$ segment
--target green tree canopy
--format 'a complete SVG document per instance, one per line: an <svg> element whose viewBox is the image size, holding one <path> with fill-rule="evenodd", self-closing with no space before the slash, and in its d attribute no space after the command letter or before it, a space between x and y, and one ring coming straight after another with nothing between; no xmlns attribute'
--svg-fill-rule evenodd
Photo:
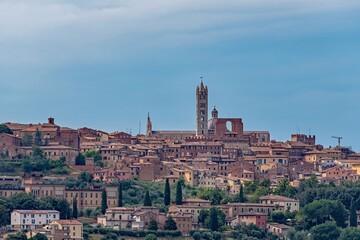
<svg viewBox="0 0 360 240"><path fill-rule="evenodd" d="M311 239L314 240L338 240L339 236L340 236L341 230L337 226L335 222L327 222L313 227L310 232L311 232Z"/></svg>
<svg viewBox="0 0 360 240"><path fill-rule="evenodd" d="M107 193L105 189L103 189L102 194L101 209L101 213L104 214L105 214L107 207L108 209L107 200Z"/></svg>
<svg viewBox="0 0 360 240"><path fill-rule="evenodd" d="M164 192L164 205L166 206L170 205L171 199L171 194L169 181L168 177L166 180Z"/></svg>
<svg viewBox="0 0 360 240"><path fill-rule="evenodd" d="M157 236L154 234L150 234L146 235L146 236L144 240L157 240Z"/></svg>
<svg viewBox="0 0 360 240"><path fill-rule="evenodd" d="M35 145L32 149L32 158L37 160L42 159L44 159L43 151L41 149L38 145L36 147Z"/></svg>
<svg viewBox="0 0 360 240"><path fill-rule="evenodd" d="M0 124L0 133L2 133L13 134L13 132L9 127L4 124Z"/></svg>
<svg viewBox="0 0 360 240"><path fill-rule="evenodd" d="M47 236L43 234L39 233L37 233L33 238L33 240L48 240Z"/></svg>
<svg viewBox="0 0 360 240"><path fill-rule="evenodd" d="M93 179L93 175L89 172L87 171L82 171L78 176L78 180L82 182L91 183Z"/></svg>
<svg viewBox="0 0 360 240"><path fill-rule="evenodd" d="M152 204L150 196L148 189L145 194L144 202L144 206L152 206Z"/></svg>
<svg viewBox="0 0 360 240"><path fill-rule="evenodd" d="M216 230L219 230L224 224L225 226L225 220L226 216L224 212L218 208L214 207L211 207L209 211L204 209L200 210L199 216L198 218L198 222L202 224L202 226L210 229L216 228ZM212 210L211 214L214 216L210 216L210 211L211 210ZM214 222L214 220L216 214L216 218Z"/></svg>
<svg viewBox="0 0 360 240"><path fill-rule="evenodd" d="M8 240L27 240L27 238L24 232L18 232L15 234L10 235L5 239Z"/></svg>
<svg viewBox="0 0 360 240"><path fill-rule="evenodd" d="M170 215L169 215L165 222L164 229L167 230L172 231L177 230L177 226L176 223Z"/></svg>
<svg viewBox="0 0 360 240"><path fill-rule="evenodd" d="M72 216L73 218L77 219L78 215L77 200L76 196L75 198L74 196L73 201Z"/></svg>
<svg viewBox="0 0 360 240"><path fill-rule="evenodd" d="M22 145L25 146L32 146L33 142L33 135L27 132L23 135L22 140Z"/></svg>
<svg viewBox="0 0 360 240"><path fill-rule="evenodd" d="M358 225L357 218L357 214L356 210L357 210L353 199L351 200L350 213L350 227L357 227Z"/></svg>
<svg viewBox="0 0 360 240"><path fill-rule="evenodd" d="M195 234L194 232L192 236L194 240L201 240L201 233L200 232L195 232Z"/></svg>
<svg viewBox="0 0 360 240"><path fill-rule="evenodd" d="M360 228L352 227L351 228L347 228L343 229L340 235L340 236L339 240L360 240Z"/></svg>
<svg viewBox="0 0 360 240"><path fill-rule="evenodd" d="M38 128L37 127L35 133L34 142L35 146L41 146L42 144L42 135Z"/></svg>
<svg viewBox="0 0 360 240"><path fill-rule="evenodd" d="M237 202L244 203L246 201L245 198L244 193L243 186L244 185L240 184L240 190L237 198Z"/></svg>
<svg viewBox="0 0 360 240"><path fill-rule="evenodd" d="M85 165L86 163L84 155L83 155L80 153L79 152L75 159L75 164L78 165Z"/></svg>
<svg viewBox="0 0 360 240"><path fill-rule="evenodd" d="M158 224L156 220L155 219L151 219L148 225L148 230L150 230L157 231L158 229Z"/></svg>
<svg viewBox="0 0 360 240"><path fill-rule="evenodd" d="M213 231L218 231L220 226L219 224L218 217L218 212L216 208L215 207L211 207L209 213L209 218L208 227Z"/></svg>
<svg viewBox="0 0 360 240"><path fill-rule="evenodd" d="M286 222L286 218L284 213L281 211L275 211L271 213L271 218L274 222L278 223L283 224Z"/></svg>
<svg viewBox="0 0 360 240"><path fill-rule="evenodd" d="M335 201L323 199L324 200L316 200L302 208L299 213L296 217L298 222L299 223L303 224L305 229L309 229L313 226L324 223L330 220L334 220L339 227L346 227L347 213L344 205L339 201Z"/></svg>
<svg viewBox="0 0 360 240"><path fill-rule="evenodd" d="M284 179L280 181L277 187L274 192L279 195L294 198L297 193L297 189L291 186L289 180L286 178L284 178Z"/></svg>
<svg viewBox="0 0 360 240"><path fill-rule="evenodd" d="M182 182L180 181L177 182L176 193L176 197L175 201L176 205L182 205L183 196L182 195Z"/></svg>

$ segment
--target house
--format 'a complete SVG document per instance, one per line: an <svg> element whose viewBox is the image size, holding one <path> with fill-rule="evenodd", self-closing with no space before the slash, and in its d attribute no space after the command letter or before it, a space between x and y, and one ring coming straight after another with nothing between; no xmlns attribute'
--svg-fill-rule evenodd
<svg viewBox="0 0 360 240"><path fill-rule="evenodd" d="M60 218L60 212L55 210L14 210L11 214L11 228L15 230L30 230L39 229L43 227L45 225L50 223L54 220L59 220Z"/></svg>
<svg viewBox="0 0 360 240"><path fill-rule="evenodd" d="M267 226L267 216L269 216L265 213L254 212L250 213L241 213L234 217L228 218L226 220L226 225L234 227L242 223L249 224L253 224L260 228L266 228Z"/></svg>
<svg viewBox="0 0 360 240"><path fill-rule="evenodd" d="M264 213L269 214L277 210L284 210L284 207L280 206L276 206L275 204L269 204L249 203L230 203L226 205L227 209L228 209L226 213L228 218L229 217L235 217L241 214L258 212L256 213Z"/></svg>
<svg viewBox="0 0 360 240"><path fill-rule="evenodd" d="M98 217L98 224L100 224L103 226L108 227L108 226L112 227L117 226L121 229L128 228L133 220L133 216L135 209L133 208L118 207L114 208L108 208L105 213L104 216Z"/></svg>
<svg viewBox="0 0 360 240"><path fill-rule="evenodd" d="M192 217L191 213L181 212L177 212L169 214L173 219L176 223L177 229L181 231L183 235L188 235L192 229Z"/></svg>
<svg viewBox="0 0 360 240"><path fill-rule="evenodd" d="M267 226L269 232L275 233L282 237L287 235L287 234L290 229L294 229L291 227L283 224L273 223L268 223Z"/></svg>
<svg viewBox="0 0 360 240"><path fill-rule="evenodd" d="M284 208L284 210L287 210L291 212L298 211L299 211L300 204L299 200L285 197L277 195L272 195L271 193L271 195L260 197L260 203L265 204L279 205L280 206Z"/></svg>
<svg viewBox="0 0 360 240"><path fill-rule="evenodd" d="M71 219L73 220L55 220L50 223L49 226L50 229L53 229L54 234L54 238L49 238L49 240L60 240L64 239L79 240L83 240L83 224L76 220Z"/></svg>

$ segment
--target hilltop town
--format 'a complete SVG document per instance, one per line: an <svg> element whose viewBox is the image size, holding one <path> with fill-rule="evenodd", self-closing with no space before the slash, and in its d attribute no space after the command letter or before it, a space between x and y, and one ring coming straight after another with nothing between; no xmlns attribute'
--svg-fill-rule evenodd
<svg viewBox="0 0 360 240"><path fill-rule="evenodd" d="M146 134L132 135L125 132L107 132L86 127L75 129L57 125L54 118L49 117L47 122L38 124L5 122L0 125L0 234L7 239L46 238L51 240L70 239L118 239L137 238L154 239L158 237L173 238L187 237L194 240L247 239L329 239L326 234L334 235L343 240L355 233L354 227L360 227L360 154L340 144L327 148L316 142L316 135L290 134L286 142L272 140L269 131L262 129L246 129L246 121L241 118L223 118L217 108L208 106L209 94L208 88L202 81L196 88L196 129L187 131L163 130L153 129L150 113L147 119Z"/></svg>

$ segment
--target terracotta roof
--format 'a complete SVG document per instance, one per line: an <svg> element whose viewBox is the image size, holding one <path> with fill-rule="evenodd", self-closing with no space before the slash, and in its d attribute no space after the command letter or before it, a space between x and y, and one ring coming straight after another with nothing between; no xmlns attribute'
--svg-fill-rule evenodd
<svg viewBox="0 0 360 240"><path fill-rule="evenodd" d="M45 214L56 213L60 213L59 211L55 210L15 210L12 212L17 212L23 214Z"/></svg>
<svg viewBox="0 0 360 240"><path fill-rule="evenodd" d="M62 225L81 225L83 224L76 220L55 220L54 222L58 223Z"/></svg>
<svg viewBox="0 0 360 240"><path fill-rule="evenodd" d="M192 198L189 198L185 199L181 202L185 203L187 202L192 203L196 202L203 203L211 203L211 201L207 200Z"/></svg>
<svg viewBox="0 0 360 240"><path fill-rule="evenodd" d="M267 199L271 200L286 201L298 201L298 200L290 198L285 197L278 195L269 195L267 196L263 196L258 199L263 200L267 200Z"/></svg>

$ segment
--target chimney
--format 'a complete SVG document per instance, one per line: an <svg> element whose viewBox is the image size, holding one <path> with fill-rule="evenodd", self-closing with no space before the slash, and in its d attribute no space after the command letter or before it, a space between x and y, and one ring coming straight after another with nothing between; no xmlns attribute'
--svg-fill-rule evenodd
<svg viewBox="0 0 360 240"><path fill-rule="evenodd" d="M48 120L48 124L54 124L54 118L53 117L49 117Z"/></svg>

